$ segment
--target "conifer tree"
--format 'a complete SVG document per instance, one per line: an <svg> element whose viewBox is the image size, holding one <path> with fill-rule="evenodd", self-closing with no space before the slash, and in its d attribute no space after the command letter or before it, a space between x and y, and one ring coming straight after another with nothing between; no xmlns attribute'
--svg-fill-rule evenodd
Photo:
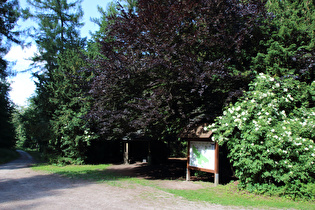
<svg viewBox="0 0 315 210"><path fill-rule="evenodd" d="M58 111L63 107L51 100L55 97L53 86L56 89L64 87L58 87L59 82L54 74L58 71L59 66L58 61L58 57L65 55L66 50L79 49L84 47L86 41L80 37L79 28L84 25L81 21L83 14L82 9L80 5L82 0L70 2L66 0L54 0L50 1L38 0L28 0L28 3L33 7L28 10L28 16L36 21L38 25L33 36L38 48L38 53L33 57L34 65L40 67L40 71L34 74L38 80L37 84L36 95L34 99L34 103L38 111L36 117L45 122L46 128L41 131L44 137L41 141L42 151L56 155L60 155L61 151L60 144L54 144L55 134L53 128L50 121L58 115Z"/></svg>
<svg viewBox="0 0 315 210"><path fill-rule="evenodd" d="M254 68L259 72L263 72L282 77L297 76L301 79L310 83L315 79L315 5L314 1L304 0L269 0L267 6L270 16L267 21L268 26L265 30L269 37L261 42L265 46L265 51L260 51L254 59Z"/></svg>
<svg viewBox="0 0 315 210"><path fill-rule="evenodd" d="M36 10L32 14L29 9L28 15L38 23L38 27L35 29L35 33L33 36L38 47L39 53L33 58L34 62L45 62L44 71L49 71L57 66L57 59L58 55L67 49L81 47L85 45L84 39L80 38L79 28L83 26L81 20L83 16L83 11L80 5L83 0L78 0L70 3L66 0L54 0L50 1L38 0L30 0L26 1Z"/></svg>
<svg viewBox="0 0 315 210"><path fill-rule="evenodd" d="M15 146L15 139L14 128L11 122L11 118L13 109L13 106L10 101L8 95L9 88L9 84L7 81L7 77L9 74L8 67L8 63L3 57L8 51L12 42L16 43L20 43L19 37L19 32L13 30L20 15L19 12L20 8L17 0L5 0L0 2L0 147L4 147L9 148Z"/></svg>
<svg viewBox="0 0 315 210"><path fill-rule="evenodd" d="M89 122L86 120L85 116L90 109L90 101L87 94L89 89L88 83L94 75L88 71L84 71L84 68L87 68L88 64L86 61L86 57L83 50L75 49L70 49L59 55L58 60L58 69L55 69L52 76L53 83L49 83L48 87L52 94L50 101L53 104L58 107L53 114L53 116L50 122L54 133L54 137L51 141L51 145L56 145L58 151L58 155L62 157L57 161L65 163L72 163L79 164L84 162L86 158L86 152L88 147L93 139L98 138L91 129Z"/></svg>

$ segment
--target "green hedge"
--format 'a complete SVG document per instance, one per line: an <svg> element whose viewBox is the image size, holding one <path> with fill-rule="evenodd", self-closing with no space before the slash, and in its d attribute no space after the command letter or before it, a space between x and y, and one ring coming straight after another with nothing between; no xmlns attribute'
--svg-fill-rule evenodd
<svg viewBox="0 0 315 210"><path fill-rule="evenodd" d="M250 86L250 90L236 103L227 107L222 116L216 119L216 123L209 127L214 133L213 137L220 145L227 143L229 150L229 156L234 166L236 175L240 181L240 186L254 192L260 193L275 194L296 198L301 198L314 199L315 191L315 146L314 142L315 136L315 108L313 107L315 100L315 81L309 85L289 77L285 78L273 77L261 73L257 78Z"/></svg>

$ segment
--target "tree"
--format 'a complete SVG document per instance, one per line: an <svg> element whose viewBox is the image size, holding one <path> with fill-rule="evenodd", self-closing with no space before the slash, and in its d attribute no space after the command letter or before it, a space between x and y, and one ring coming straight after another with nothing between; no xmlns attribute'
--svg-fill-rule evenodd
<svg viewBox="0 0 315 210"><path fill-rule="evenodd" d="M47 133L43 131L49 127L47 120L46 122L44 118L39 118L41 115L40 111L34 101L37 98L35 97L30 98L28 107L24 108L17 109L15 110L14 121L18 140L16 145L25 148L36 149L43 154L47 154L50 149L49 147L49 142L47 142Z"/></svg>
<svg viewBox="0 0 315 210"><path fill-rule="evenodd" d="M214 132L213 139L221 145L226 144L229 150L229 156L233 165L235 170L235 174L239 179L239 187L244 188L252 192L274 194L296 198L301 198L314 199L315 173L314 160L315 162L315 129L314 125L315 121L315 107L312 105L315 100L315 81L310 85L290 77L288 78L282 78L260 73L257 77L250 85L250 90L237 102L225 108L223 113L210 128Z"/></svg>
<svg viewBox="0 0 315 210"><path fill-rule="evenodd" d="M8 51L10 47L10 43L20 43L18 36L19 36L19 32L13 30L19 17L19 5L17 0L9 1L5 0L0 2L0 147L12 148L15 144L15 137L14 128L11 119L13 108L13 106L8 97L9 85L6 79L9 74L8 69L8 63L2 58Z"/></svg>
<svg viewBox="0 0 315 210"><path fill-rule="evenodd" d="M86 40L80 37L79 29L82 25L81 20L83 13L81 6L80 7L81 0L75 1L70 3L66 0L55 0L51 1L35 0L28 0L28 3L33 6L34 12L28 11L27 15L38 22L38 27L33 35L33 36L38 47L39 53L33 57L34 65L38 64L41 68L40 72L34 73L38 81L37 83L36 96L33 100L37 110L36 116L40 121L41 125L34 125L34 127L45 126L45 128L40 131L43 138L40 145L42 151L56 155L60 155L61 148L57 148L60 144L55 145L55 139L60 137L53 135L58 133L52 125L51 121L58 118L63 107L51 100L55 97L54 91L57 89L61 89L64 87L58 87L59 81L58 82L59 77L55 75L60 67L58 62L58 58L64 59L65 53L68 50L84 48Z"/></svg>
<svg viewBox="0 0 315 210"><path fill-rule="evenodd" d="M219 113L227 98L236 94L246 87L251 78L250 58L256 51L248 47L255 45L259 41L260 35L259 30L260 18L263 14L264 6L262 2L247 1L243 3L236 1L179 1L175 0L153 1L145 1L139 0L137 7L137 11L127 10L121 7L119 15L108 18L114 23L108 26L108 33L100 39L101 45L101 52L104 58L97 60L96 76L91 91L96 102L90 116L98 121L102 132L109 136L118 138L133 133L139 133L153 136L157 138L169 135L174 137L183 128L211 119Z"/></svg>
<svg viewBox="0 0 315 210"><path fill-rule="evenodd" d="M265 72L256 75L250 86L250 90L238 102L229 105L211 128L214 133L214 139L221 144L226 143L229 149L229 155L234 166L236 174L239 178L239 186L258 193L267 193L288 196L294 198L299 197L314 200L315 173L314 168L315 157L314 148L315 95L314 68L315 47L314 42L315 1L269 0L266 6L268 14L263 30L267 36L260 43L262 47L253 58L252 68L258 73Z"/></svg>
<svg viewBox="0 0 315 210"><path fill-rule="evenodd" d="M55 111L50 122L55 137L49 142L53 145L55 145L59 155L64 158L58 160L59 162L68 163L74 163L78 164L84 162L86 158L86 152L93 139L98 138L92 130L89 122L85 117L91 107L90 100L87 93L89 89L88 82L93 77L93 73L83 70L88 64L86 61L86 57L83 50L76 49L68 50L59 56L58 63L59 68L54 70L51 79L56 82L48 84L49 89L52 93L52 96L49 102L59 107Z"/></svg>
<svg viewBox="0 0 315 210"><path fill-rule="evenodd" d="M0 148L10 148L14 147L15 143L15 136L14 127L11 121L13 110L13 106L8 98L9 84L2 81L0 81Z"/></svg>
<svg viewBox="0 0 315 210"><path fill-rule="evenodd" d="M264 72L282 77L283 76L298 76L301 80L308 81L310 84L315 78L315 33L314 35L315 27L315 6L314 1L306 1L308 0L296 1L286 0L282 1L270 0L267 5L269 11L271 15L268 19L268 27L266 28L266 33L270 34L267 39L261 41L265 47L265 51L260 51L254 59L254 63L253 67L260 72Z"/></svg>
<svg viewBox="0 0 315 210"><path fill-rule="evenodd" d="M33 36L38 47L38 54L33 58L34 62L45 62L44 70L49 71L57 66L57 59L58 55L67 49L81 47L85 45L85 39L80 38L79 28L83 26L83 22L80 22L83 16L83 12L80 5L83 0L77 0L70 3L66 0L55 0L51 1L35 0L28 0L27 2L36 10L33 14L28 9L28 16L38 22L38 27L33 35Z"/></svg>
<svg viewBox="0 0 315 210"><path fill-rule="evenodd" d="M100 27L99 30L92 34L93 36L93 40L99 40L105 38L107 38L109 26L110 25L114 23L114 20L110 17L114 17L118 15L119 15L119 6L114 2L110 2L105 11L102 7L98 6L98 10L102 17L98 18L94 18L90 19ZM125 1L120 1L120 3L124 2L124 4L120 5L125 10L129 10L135 12L136 12L137 8L137 0L123 0Z"/></svg>

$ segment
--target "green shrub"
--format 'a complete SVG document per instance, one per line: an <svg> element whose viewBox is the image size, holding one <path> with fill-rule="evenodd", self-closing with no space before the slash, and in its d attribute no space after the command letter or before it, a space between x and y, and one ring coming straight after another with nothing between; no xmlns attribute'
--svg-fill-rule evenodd
<svg viewBox="0 0 315 210"><path fill-rule="evenodd" d="M314 106L315 96L315 81L309 85L289 77L283 78L273 77L260 73L250 86L250 89L236 104L228 106L221 117L217 118L216 123L208 127L214 132L213 139L217 141L220 145L227 143L229 150L229 156L234 166L236 175L240 181L240 186L254 192L260 193L277 194L287 196L294 198L300 197L305 198L314 199L315 167L315 146L314 142L315 136L315 110Z"/></svg>

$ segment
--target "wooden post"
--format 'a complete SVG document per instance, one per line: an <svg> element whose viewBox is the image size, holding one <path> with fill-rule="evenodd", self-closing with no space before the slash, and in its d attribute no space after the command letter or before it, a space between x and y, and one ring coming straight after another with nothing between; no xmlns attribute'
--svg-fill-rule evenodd
<svg viewBox="0 0 315 210"><path fill-rule="evenodd" d="M124 164L129 164L129 146L127 141L124 145Z"/></svg>
<svg viewBox="0 0 315 210"><path fill-rule="evenodd" d="M151 143L149 140L148 145L148 154L147 161L148 165L151 165L152 163L151 148Z"/></svg>
<svg viewBox="0 0 315 210"><path fill-rule="evenodd" d="M190 170L187 166L186 173L186 181L190 181Z"/></svg>
<svg viewBox="0 0 315 210"><path fill-rule="evenodd" d="M215 144L215 167L214 182L214 183L216 187L219 183L219 146L217 142Z"/></svg>
<svg viewBox="0 0 315 210"><path fill-rule="evenodd" d="M187 160L186 175L186 181L190 181L190 171L189 167L190 155L190 141L188 141L188 143L187 148L188 146L187 151Z"/></svg>

